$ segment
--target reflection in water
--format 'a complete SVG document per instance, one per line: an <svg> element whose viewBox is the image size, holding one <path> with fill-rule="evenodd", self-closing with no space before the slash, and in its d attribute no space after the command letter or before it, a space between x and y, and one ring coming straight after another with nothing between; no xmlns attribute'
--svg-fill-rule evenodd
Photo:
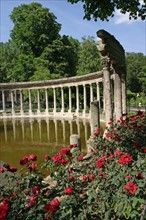
<svg viewBox="0 0 146 220"><path fill-rule="evenodd" d="M90 125L87 119L81 120L77 119L73 120L66 120L62 119L58 120L57 119L41 118L35 118L37 119L31 118L27 119L21 118L23 119L19 119L5 120L7 119L0 120L0 161L8 162L10 164L18 167L20 158L26 155L32 154L32 153L37 155L39 164L42 161L45 154L49 154L51 156L55 154L61 147L67 147L69 144L70 134L78 134L81 136L81 140L82 150L86 152L86 142L90 136L90 129L91 131Z"/></svg>

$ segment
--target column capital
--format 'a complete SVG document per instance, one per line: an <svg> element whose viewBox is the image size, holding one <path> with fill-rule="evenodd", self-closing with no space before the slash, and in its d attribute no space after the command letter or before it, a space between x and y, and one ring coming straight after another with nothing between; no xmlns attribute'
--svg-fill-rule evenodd
<svg viewBox="0 0 146 220"><path fill-rule="evenodd" d="M103 69L109 69L110 67L111 62L109 57L107 56L103 57L102 58L102 63Z"/></svg>

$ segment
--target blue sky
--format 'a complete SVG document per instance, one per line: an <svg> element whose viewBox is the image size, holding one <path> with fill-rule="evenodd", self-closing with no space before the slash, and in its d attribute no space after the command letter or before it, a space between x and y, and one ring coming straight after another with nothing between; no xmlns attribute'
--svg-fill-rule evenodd
<svg viewBox="0 0 146 220"><path fill-rule="evenodd" d="M67 2L67 0L36 0L35 2L41 3L43 7L49 8L51 12L53 12L57 18L57 22L59 22L62 26L60 34L63 35L63 34L77 38L80 42L83 36L94 36L96 40L96 32L100 29L104 29L113 35L114 35L117 40L121 43L124 48L126 52L141 52L146 56L146 21L135 20L129 21L128 15L121 15L117 10L114 18L111 18L109 22L97 20L99 21L95 22L94 20L88 21L83 19L84 13L82 3L74 4L73 5ZM29 4L35 1L27 0L0 0L0 42L6 42L10 37L10 32L13 28L13 24L10 19L9 16L12 11L14 7L16 7L22 4Z"/></svg>

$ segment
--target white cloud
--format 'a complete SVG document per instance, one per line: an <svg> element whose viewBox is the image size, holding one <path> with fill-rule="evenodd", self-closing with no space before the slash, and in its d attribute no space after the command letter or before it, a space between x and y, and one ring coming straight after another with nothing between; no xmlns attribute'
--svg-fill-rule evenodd
<svg viewBox="0 0 146 220"><path fill-rule="evenodd" d="M119 24L124 23L130 24L137 21L138 20L131 19L130 21L129 17L129 13L122 14L120 11L121 10L116 10L115 15L115 24Z"/></svg>
<svg viewBox="0 0 146 220"><path fill-rule="evenodd" d="M128 12L124 14L121 13L120 10L116 10L115 13L115 24L119 24L124 23L131 24L135 22L141 21L141 19L139 17L136 19L133 18L129 19L129 13Z"/></svg>

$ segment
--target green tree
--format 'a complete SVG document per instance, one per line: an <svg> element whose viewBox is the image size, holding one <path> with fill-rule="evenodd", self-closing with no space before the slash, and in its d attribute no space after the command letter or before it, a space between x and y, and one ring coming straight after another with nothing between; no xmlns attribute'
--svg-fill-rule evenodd
<svg viewBox="0 0 146 220"><path fill-rule="evenodd" d="M19 53L19 52L16 46L13 45L11 41L10 41L6 43L0 43L0 82L2 82L2 83L11 81L12 68L13 70L15 63L15 61L16 59Z"/></svg>
<svg viewBox="0 0 146 220"><path fill-rule="evenodd" d="M145 14L146 8L146 3L145 1L135 0L119 0L121 1L113 0L98 0L94 1L88 0L67 0L68 2L73 3L83 2L83 5L85 16L83 17L89 20L90 20L92 16L96 22L97 18L101 19L102 20L108 20L109 17L113 17L116 9L120 10L120 12L124 14L127 12L129 12L129 19L133 18L135 19L139 18L143 20L145 20L146 16L146 12Z"/></svg>
<svg viewBox="0 0 146 220"><path fill-rule="evenodd" d="M146 76L146 56L145 56L141 53L126 53L126 57L127 73L127 85L128 89L132 92L138 93L143 91L146 86L146 80L145 82Z"/></svg>
<svg viewBox="0 0 146 220"><path fill-rule="evenodd" d="M56 18L54 14L50 12L48 8L43 8L41 4L32 2L34 3L32 3L28 5L23 4L17 7L15 7L10 16L10 17L14 24L14 28L12 30L10 35L12 39L23 53L28 54L33 53L35 57L37 57L41 55L43 51L46 46L59 37L59 33L61 26L60 24L56 22Z"/></svg>
<svg viewBox="0 0 146 220"><path fill-rule="evenodd" d="M62 38L54 40L52 43L53 44L48 44L46 48L44 50L41 56L43 60L48 60L48 68L51 74L59 74L59 76L70 76L75 75L76 67L76 52L75 54L74 49L67 36L63 36Z"/></svg>
<svg viewBox="0 0 146 220"><path fill-rule="evenodd" d="M82 75L97 71L101 69L100 57L96 44L94 40L94 37L87 37L89 38L84 37L80 47L79 54L77 70L77 75Z"/></svg>

